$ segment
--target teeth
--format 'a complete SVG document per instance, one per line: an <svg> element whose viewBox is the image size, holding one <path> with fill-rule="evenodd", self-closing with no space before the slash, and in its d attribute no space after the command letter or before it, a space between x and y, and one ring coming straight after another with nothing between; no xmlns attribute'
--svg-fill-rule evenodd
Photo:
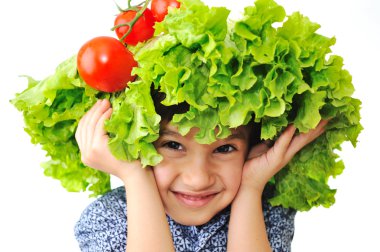
<svg viewBox="0 0 380 252"><path fill-rule="evenodd" d="M206 198L209 196L198 196L200 197L195 196L185 195L183 194L182 196L187 199L193 200L197 200Z"/></svg>

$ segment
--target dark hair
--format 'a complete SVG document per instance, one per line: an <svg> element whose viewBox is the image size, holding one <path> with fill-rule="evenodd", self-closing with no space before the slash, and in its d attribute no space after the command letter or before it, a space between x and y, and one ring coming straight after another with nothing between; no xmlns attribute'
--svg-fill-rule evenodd
<svg viewBox="0 0 380 252"><path fill-rule="evenodd" d="M166 97L166 94L156 89L155 90L152 84L151 90L151 94L157 114L161 115L161 121L168 122L170 122L175 114L181 114L186 113L189 109L190 105L185 102L174 105L168 106L163 105L162 102Z"/></svg>
<svg viewBox="0 0 380 252"><path fill-rule="evenodd" d="M154 88L152 84L151 90L151 94L157 114L161 115L161 121L166 123L170 122L175 114L181 114L186 113L189 109L190 105L188 103L184 102L175 105L167 106L163 105L162 102L166 97L166 94ZM249 146L253 146L260 142L260 138L261 124L254 122L254 114L250 121L246 126L250 128Z"/></svg>

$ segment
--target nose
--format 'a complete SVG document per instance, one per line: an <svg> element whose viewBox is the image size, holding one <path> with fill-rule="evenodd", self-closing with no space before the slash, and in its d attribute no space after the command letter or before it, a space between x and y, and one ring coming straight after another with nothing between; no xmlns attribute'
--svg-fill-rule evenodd
<svg viewBox="0 0 380 252"><path fill-rule="evenodd" d="M204 157L198 156L193 159L193 162L191 162L185 167L183 167L182 179L184 184L191 190L195 192L204 190L212 186L215 182L215 176L213 170L213 165L208 159Z"/></svg>

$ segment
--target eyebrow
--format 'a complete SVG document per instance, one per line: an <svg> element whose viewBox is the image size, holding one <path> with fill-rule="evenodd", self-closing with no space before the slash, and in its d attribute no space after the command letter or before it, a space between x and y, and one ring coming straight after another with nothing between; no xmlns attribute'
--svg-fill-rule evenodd
<svg viewBox="0 0 380 252"><path fill-rule="evenodd" d="M243 133L239 131L239 132L232 133L232 134L225 138L219 139L216 140L232 140L234 139L245 140L248 138ZM165 135L175 136L180 137L184 137L178 132L167 129L164 129L160 131L160 136Z"/></svg>
<svg viewBox="0 0 380 252"><path fill-rule="evenodd" d="M166 129L162 129L164 130L160 130L159 134L161 135L159 136L163 135L167 135L178 136L182 136L181 134L175 131L170 130Z"/></svg>
<svg viewBox="0 0 380 252"><path fill-rule="evenodd" d="M233 133L227 137L223 139L227 140L231 140L236 139L245 140L249 137L245 136L242 132L237 132Z"/></svg>

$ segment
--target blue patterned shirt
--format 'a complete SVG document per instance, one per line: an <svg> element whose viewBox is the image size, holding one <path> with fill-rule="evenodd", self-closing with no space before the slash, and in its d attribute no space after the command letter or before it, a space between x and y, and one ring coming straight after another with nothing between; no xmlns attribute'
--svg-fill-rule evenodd
<svg viewBox="0 0 380 252"><path fill-rule="evenodd" d="M126 196L124 187L120 187L111 191L93 202L85 209L75 227L75 235L82 252L126 252L127 231L128 225L127 221L126 202ZM185 226L175 222L170 216L167 216L175 248L177 252L219 252L226 251L227 244L228 226L230 214L230 207L227 207L215 216L207 223L200 226ZM290 251L292 238L294 233L294 223L295 211L291 209L287 209L280 207L272 207L266 202L264 196L263 205L264 216L268 237L274 252L285 252Z"/></svg>

